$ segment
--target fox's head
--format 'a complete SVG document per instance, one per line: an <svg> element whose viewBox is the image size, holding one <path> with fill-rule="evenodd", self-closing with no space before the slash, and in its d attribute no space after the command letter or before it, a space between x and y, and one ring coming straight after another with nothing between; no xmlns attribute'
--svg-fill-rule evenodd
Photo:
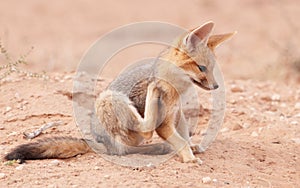
<svg viewBox="0 0 300 188"><path fill-rule="evenodd" d="M199 86L204 89L209 90L217 89L219 87L215 80L213 73L213 70L216 62L214 53L214 49L220 44L224 41L230 38L235 33L230 33L218 35L210 35L212 31L214 26L214 22L208 22L201 26L192 30L181 37L177 45L177 49L175 51L176 54L173 54L173 57L176 56L175 64L179 67L182 68L192 81L195 84Z"/></svg>

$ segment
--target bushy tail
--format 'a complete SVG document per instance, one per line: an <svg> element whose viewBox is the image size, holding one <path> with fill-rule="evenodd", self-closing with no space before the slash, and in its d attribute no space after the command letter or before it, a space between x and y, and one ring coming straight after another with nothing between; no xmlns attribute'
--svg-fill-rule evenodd
<svg viewBox="0 0 300 188"><path fill-rule="evenodd" d="M4 157L7 160L19 160L20 163L22 163L26 160L55 158L61 159L73 157L79 154L84 154L93 151L83 139L67 137L54 137L52 138L48 138L36 141L36 142L19 145Z"/></svg>

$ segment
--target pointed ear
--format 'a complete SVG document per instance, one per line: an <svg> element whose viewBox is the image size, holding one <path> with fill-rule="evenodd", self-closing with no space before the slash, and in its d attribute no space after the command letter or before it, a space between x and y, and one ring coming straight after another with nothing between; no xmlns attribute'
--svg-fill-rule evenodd
<svg viewBox="0 0 300 188"><path fill-rule="evenodd" d="M223 42L229 39L238 32L236 32L236 31L232 33L221 34L219 35L213 35L209 37L207 45L211 50L213 50Z"/></svg>
<svg viewBox="0 0 300 188"><path fill-rule="evenodd" d="M186 49L190 50L194 49L197 45L198 43L202 43L205 45L207 44L209 37L209 36L213 29L214 25L214 23L212 22L207 22L201 26L194 29L183 38L183 44L188 48Z"/></svg>

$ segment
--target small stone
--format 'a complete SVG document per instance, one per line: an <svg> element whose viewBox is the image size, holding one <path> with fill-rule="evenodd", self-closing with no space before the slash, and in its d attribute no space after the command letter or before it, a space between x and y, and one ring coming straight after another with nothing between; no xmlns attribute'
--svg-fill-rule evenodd
<svg viewBox="0 0 300 188"><path fill-rule="evenodd" d="M15 97L14 95L15 99L17 99L18 103L19 102L21 101L20 94L19 93L15 93Z"/></svg>
<svg viewBox="0 0 300 188"><path fill-rule="evenodd" d="M10 133L9 132L8 136L16 136L18 133L14 131Z"/></svg>
<svg viewBox="0 0 300 188"><path fill-rule="evenodd" d="M252 137L258 137L259 136L257 132L255 131L254 130L251 134Z"/></svg>
<svg viewBox="0 0 300 188"><path fill-rule="evenodd" d="M5 128L2 126L0 126L0 130L4 130Z"/></svg>
<svg viewBox="0 0 300 188"><path fill-rule="evenodd" d="M73 79L73 76L69 75L68 75L64 76L65 81L66 80L70 80Z"/></svg>
<svg viewBox="0 0 300 188"><path fill-rule="evenodd" d="M95 166L94 169L96 170L100 170L100 167L99 166Z"/></svg>
<svg viewBox="0 0 300 188"><path fill-rule="evenodd" d="M207 131L205 130L201 130L200 133L201 136L203 136L207 134Z"/></svg>
<svg viewBox="0 0 300 188"><path fill-rule="evenodd" d="M231 87L231 91L235 93L238 92L244 92L244 88L240 86L236 85L232 85Z"/></svg>
<svg viewBox="0 0 300 188"><path fill-rule="evenodd" d="M60 161L56 159L50 162L50 164L54 166L58 166L60 163Z"/></svg>
<svg viewBox="0 0 300 188"><path fill-rule="evenodd" d="M279 94L273 94L271 97L272 101L280 101L281 97Z"/></svg>
<svg viewBox="0 0 300 188"><path fill-rule="evenodd" d="M289 123L292 125L298 125L298 121L293 121Z"/></svg>
<svg viewBox="0 0 300 188"><path fill-rule="evenodd" d="M109 179L110 177L110 175L104 175L104 178Z"/></svg>
<svg viewBox="0 0 300 188"><path fill-rule="evenodd" d="M250 124L249 123L245 123L241 125L244 129L246 129L250 127Z"/></svg>
<svg viewBox="0 0 300 188"><path fill-rule="evenodd" d="M24 105L30 104L29 103L29 102L25 100L21 103Z"/></svg>
<svg viewBox="0 0 300 188"><path fill-rule="evenodd" d="M233 125L232 130L236 131L237 130L243 129L243 126L238 123L237 123Z"/></svg>
<svg viewBox="0 0 300 188"><path fill-rule="evenodd" d="M214 178L212 181L215 183L219 182L218 181L218 180Z"/></svg>
<svg viewBox="0 0 300 188"><path fill-rule="evenodd" d="M8 106L7 106L5 110L6 113L12 110L12 107Z"/></svg>
<svg viewBox="0 0 300 188"><path fill-rule="evenodd" d="M23 170L24 166L25 165L20 165L15 168L17 170Z"/></svg>
<svg viewBox="0 0 300 188"><path fill-rule="evenodd" d="M279 120L282 121L286 120L286 117L284 115L280 115Z"/></svg>
<svg viewBox="0 0 300 188"><path fill-rule="evenodd" d="M297 102L294 107L296 108L294 109L300 109L300 102Z"/></svg>
<svg viewBox="0 0 300 188"><path fill-rule="evenodd" d="M297 144L300 144L300 138L292 138L291 140Z"/></svg>
<svg viewBox="0 0 300 188"><path fill-rule="evenodd" d="M229 130L229 128L225 127L220 130L221 133L228 132Z"/></svg>
<svg viewBox="0 0 300 188"><path fill-rule="evenodd" d="M300 117L300 113L296 114L294 117L300 118L298 117Z"/></svg>
<svg viewBox="0 0 300 188"><path fill-rule="evenodd" d="M155 165L151 163L148 163L146 166L146 167L151 168L155 168Z"/></svg>
<svg viewBox="0 0 300 188"><path fill-rule="evenodd" d="M229 101L231 104L236 104L237 103L236 100L232 99Z"/></svg>
<svg viewBox="0 0 300 188"><path fill-rule="evenodd" d="M264 96L263 97L262 95L261 100L268 101L268 102L273 100L272 99L270 96L266 95Z"/></svg>
<svg viewBox="0 0 300 188"><path fill-rule="evenodd" d="M286 103L282 103L281 102L280 107L285 108L287 107L287 104Z"/></svg>
<svg viewBox="0 0 300 188"><path fill-rule="evenodd" d="M207 176L208 177L203 177L202 180L203 183L206 184L210 184L212 180L211 179L211 178Z"/></svg>
<svg viewBox="0 0 300 188"><path fill-rule="evenodd" d="M0 173L0 179L4 179L6 176L6 174L4 173Z"/></svg>
<svg viewBox="0 0 300 188"><path fill-rule="evenodd" d="M55 76L54 79L56 81L60 81L62 79L57 76Z"/></svg>

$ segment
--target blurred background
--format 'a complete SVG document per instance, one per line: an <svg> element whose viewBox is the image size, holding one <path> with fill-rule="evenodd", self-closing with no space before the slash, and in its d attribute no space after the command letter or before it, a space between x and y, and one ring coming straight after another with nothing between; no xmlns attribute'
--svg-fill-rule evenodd
<svg viewBox="0 0 300 188"><path fill-rule="evenodd" d="M75 71L81 58L91 45L100 37L114 29L123 25L141 21L157 21L168 22L189 29L196 27L210 20L215 22L214 33L222 33L238 31L234 38L218 48L216 52L219 64L224 75L225 79L242 79L269 80L289 82L300 81L300 50L299 46L300 36L300 0L229 0L225 1L207 0L192 0L188 1L180 0L167 0L163 1L157 0L148 1L132 0L123 1L95 0L66 0L62 1L56 0L49 1L31 0L22 1L16 0L2 1L0 3L0 38L11 56L17 58L21 55L26 53L33 45L34 49L26 59L30 63L23 68L35 71L58 72L68 72ZM112 61L124 65L143 58L154 56L165 47L157 45L144 45L130 48L115 56ZM112 77L121 70L116 66L107 71L106 77ZM0 65L5 63L2 56L0 58Z"/></svg>

